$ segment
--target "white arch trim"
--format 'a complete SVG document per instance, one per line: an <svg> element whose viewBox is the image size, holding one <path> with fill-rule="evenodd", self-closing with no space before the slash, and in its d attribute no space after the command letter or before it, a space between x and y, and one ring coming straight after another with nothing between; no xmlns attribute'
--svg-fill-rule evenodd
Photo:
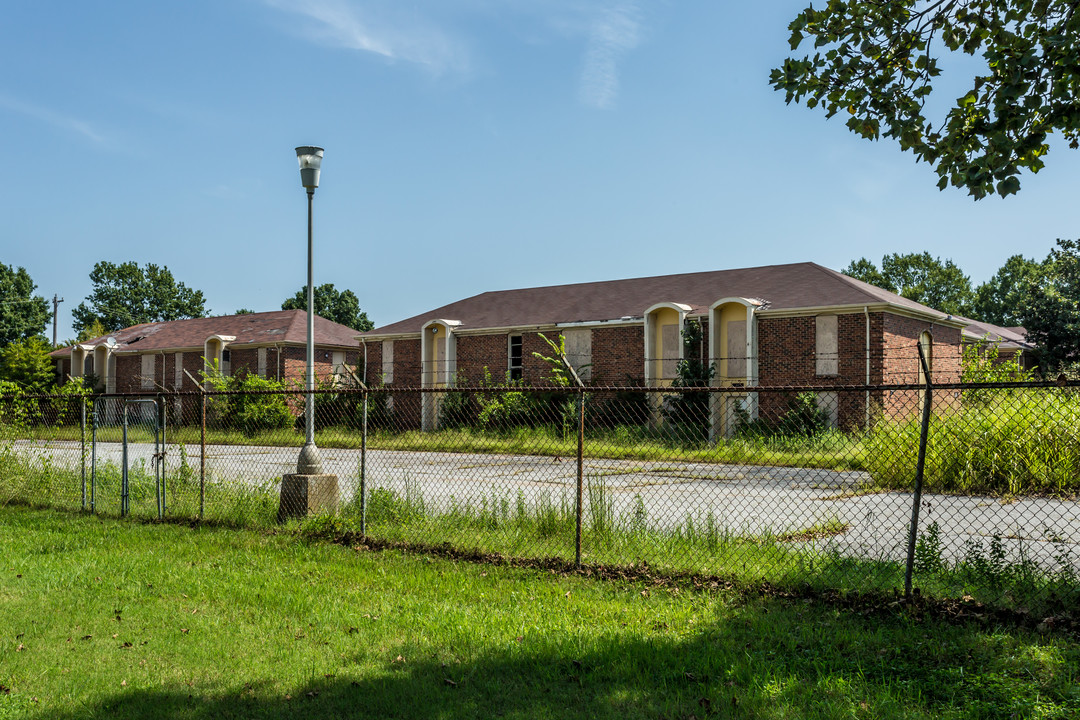
<svg viewBox="0 0 1080 720"><path fill-rule="evenodd" d="M71 362L71 370L70 374L72 378L78 378L84 376L85 360L88 354L92 355L94 350L94 346L85 344L77 344L72 347L70 356Z"/></svg>
<svg viewBox="0 0 1080 720"><path fill-rule="evenodd" d="M454 384L454 375L452 370L456 368L456 337L453 330L461 325L461 321L438 318L430 320L423 324L421 331L421 387L435 387ZM422 398L421 421L421 430L427 431L436 429L441 398L439 394L424 394ZM444 355L442 361L438 361L435 343L439 341L440 332L445 335ZM429 356L435 359L428 362Z"/></svg>
<svg viewBox="0 0 1080 720"><path fill-rule="evenodd" d="M228 344L236 340L236 336L215 334L208 337L204 342L204 354L203 352L205 370L209 370L213 365L216 359L219 369L222 361L222 352ZM217 346L215 350L210 349L215 345Z"/></svg>
<svg viewBox="0 0 1080 720"><path fill-rule="evenodd" d="M673 302L659 302L646 309L643 314L644 346L644 371L645 383L647 387L652 387L659 378L657 378L657 368L662 366L662 359L656 357L656 351L654 339L654 312L665 309L670 309L678 312L678 326L681 333L687 314L692 311L692 306L683 303ZM680 360L684 359L684 348L681 342L678 349Z"/></svg>
<svg viewBox="0 0 1080 720"><path fill-rule="evenodd" d="M433 319L423 324L421 331L421 387L429 387L441 384L453 384L451 369L456 367L456 338L454 330L461 325L461 321L444 319ZM427 359L433 352L432 345L438 338L440 331L446 334L444 361L437 366L425 367Z"/></svg>
<svg viewBox="0 0 1080 720"><path fill-rule="evenodd" d="M710 305L709 314L709 352L710 358L716 358L723 357L727 349L720 347L721 336L719 316L724 305L737 304L744 306L746 310L746 385L751 386L758 384L758 352L756 312L762 305L760 301L743 297L732 296L719 299ZM718 384L719 379L714 379L714 383Z"/></svg>

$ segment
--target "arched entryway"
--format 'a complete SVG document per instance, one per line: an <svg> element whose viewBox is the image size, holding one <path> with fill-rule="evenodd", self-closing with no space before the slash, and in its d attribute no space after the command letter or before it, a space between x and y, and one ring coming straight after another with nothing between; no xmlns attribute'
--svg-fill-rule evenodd
<svg viewBox="0 0 1080 720"><path fill-rule="evenodd" d="M715 387L752 387L758 384L757 322L756 311L761 303L747 298L727 297L717 301L709 307L709 356L715 372L711 384ZM715 393L711 399L710 438L731 437L737 428L740 417L757 418L757 395L753 393Z"/></svg>

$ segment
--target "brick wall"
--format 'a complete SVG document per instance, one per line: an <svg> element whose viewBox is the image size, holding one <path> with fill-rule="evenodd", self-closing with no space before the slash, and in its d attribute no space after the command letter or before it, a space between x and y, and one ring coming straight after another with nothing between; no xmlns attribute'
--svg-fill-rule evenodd
<svg viewBox="0 0 1080 720"><path fill-rule="evenodd" d="M838 361L836 375L816 374L815 317L758 318L759 381L760 385L860 385L866 381L866 317L862 312L838 315ZM959 377L959 330L879 312L870 314L870 384L897 382L912 376L918 356L911 355L920 332L930 329L939 348L935 355L935 375L939 377ZM644 329L638 326L597 327L592 329L592 383L598 385L632 385L640 382L644 373ZM496 382L505 378L508 350L508 333L457 336L457 376L466 384L478 384L486 366ZM420 340L395 340L394 353L394 386L415 387L420 385ZM542 384L551 371L546 362L533 356L535 351L550 356L550 349L537 332L523 332L523 378L527 384ZM381 342L369 345L369 358L372 368L381 368ZM704 343L708 343L709 325L703 321Z"/></svg>
<svg viewBox="0 0 1080 720"><path fill-rule="evenodd" d="M239 376L245 374L258 375L258 350L254 348L247 349L230 350L230 361L229 368L231 376ZM269 356L267 361L269 365Z"/></svg>
<svg viewBox="0 0 1080 720"><path fill-rule="evenodd" d="M630 326L600 327L592 329L592 384L603 386L634 386L644 384L645 342L643 325Z"/></svg>
<svg viewBox="0 0 1080 720"><path fill-rule="evenodd" d="M457 386L478 385L483 381L485 366L493 382L502 383L506 381L508 360L508 333L484 335L465 335L456 337L457 357L456 368L452 368ZM395 343L395 361L397 357L397 343ZM413 382L419 385L419 378L415 378ZM395 380L399 371L395 367ZM525 354L523 337L523 362Z"/></svg>
<svg viewBox="0 0 1080 720"><path fill-rule="evenodd" d="M961 368L961 330L928 322L889 314L886 319L882 346L884 357L884 383L914 383L919 381L919 363L917 347L921 333L929 332L933 339L931 371L933 380L942 383L959 381Z"/></svg>
<svg viewBox="0 0 1080 720"><path fill-rule="evenodd" d="M765 386L807 385L843 385L864 384L866 377L866 316L860 313L838 315L838 362L836 375L818 375L816 371L816 329L814 316L774 318L758 318L759 384ZM869 381L874 384L881 382L882 355L874 350L884 325L884 313L870 313L871 368Z"/></svg>
<svg viewBox="0 0 1080 720"><path fill-rule="evenodd" d="M142 369L141 364L141 355L118 355L115 362L116 388L116 393L136 393L144 391L141 386Z"/></svg>
<svg viewBox="0 0 1080 720"><path fill-rule="evenodd" d="M388 387L416 388L420 386L421 378L420 349L420 338L394 340L394 370L393 381ZM394 426L400 429L419 429L421 422L421 412L420 395L413 393L403 395L401 394L391 396Z"/></svg>
<svg viewBox="0 0 1080 720"><path fill-rule="evenodd" d="M882 345L883 351L883 384L912 384L920 382L918 345L920 336L923 332L929 332L933 340L930 363L932 381L938 383L960 382L962 362L961 330L901 316L890 315L886 318ZM902 417L921 412L920 393L916 391L890 391L881 400L882 410L887 417ZM943 391L935 392L933 407L938 410L959 406L959 391Z"/></svg>
<svg viewBox="0 0 1080 720"><path fill-rule="evenodd" d="M367 343L366 355L367 359L366 372L364 365L365 352L363 345L358 353L358 361L356 365L356 371L361 380L365 381L369 387L376 387L382 383L383 372L382 361L382 342L377 342Z"/></svg>

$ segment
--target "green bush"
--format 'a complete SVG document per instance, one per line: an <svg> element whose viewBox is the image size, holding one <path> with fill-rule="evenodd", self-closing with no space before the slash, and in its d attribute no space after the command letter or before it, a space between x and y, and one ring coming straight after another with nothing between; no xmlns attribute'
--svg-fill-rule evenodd
<svg viewBox="0 0 1080 720"><path fill-rule="evenodd" d="M350 386L333 392L317 393L315 403L317 429L333 426L357 430L361 430L364 423L364 399L367 398L367 425L369 430L380 429L392 429L394 425L394 415L390 402L392 393L384 388L376 387L365 393L358 388ZM302 414L296 424L302 428L304 420Z"/></svg>
<svg viewBox="0 0 1080 720"><path fill-rule="evenodd" d="M811 438L826 432L829 428L829 419L827 414L818 407L816 393L806 390L790 398L785 411L777 420L763 417L751 420L745 409L740 408L736 410L738 421L737 436L749 438L792 437Z"/></svg>
<svg viewBox="0 0 1080 720"><path fill-rule="evenodd" d="M707 392L690 390L667 396L664 400L661 410L664 419L671 427L672 433L679 441L697 443L708 439L711 395ZM705 362L701 357L703 330L699 321L687 320L682 331L684 359L679 360L676 369L676 376L672 381L672 388L697 388L709 386L716 373L715 364Z"/></svg>
<svg viewBox="0 0 1080 720"><path fill-rule="evenodd" d="M452 389L443 394L439 403L438 428L443 429L478 428L485 431L501 431L524 426L534 427L543 416L546 397L520 391L521 383L516 381L499 382L494 379L489 369L485 365L480 383L469 390L466 378L459 374L455 381L460 389Z"/></svg>
<svg viewBox="0 0 1080 720"><path fill-rule="evenodd" d="M267 394L248 394L270 391L279 391L285 388L282 383L253 375L248 374L235 379L231 389L240 393L230 397L230 412L234 426L239 428L252 435L261 430L283 429L289 427L293 420L293 416L286 403L283 396Z"/></svg>
<svg viewBox="0 0 1080 720"><path fill-rule="evenodd" d="M204 380L208 381L214 391L228 394L214 395L209 398L207 409L207 422L211 427L237 429L252 437L261 431L288 428L294 423L294 415L290 410L283 394L277 394L287 389L285 383L260 377L243 371L235 376L224 376L214 363L209 372L203 372Z"/></svg>

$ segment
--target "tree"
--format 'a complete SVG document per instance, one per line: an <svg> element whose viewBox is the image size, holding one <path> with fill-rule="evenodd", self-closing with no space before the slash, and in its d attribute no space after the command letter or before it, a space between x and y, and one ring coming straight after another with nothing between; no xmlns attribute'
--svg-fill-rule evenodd
<svg viewBox="0 0 1080 720"><path fill-rule="evenodd" d="M0 346L19 340L39 335L44 331L51 317L46 299L32 294L37 287L24 267L16 268L0 263Z"/></svg>
<svg viewBox="0 0 1080 720"><path fill-rule="evenodd" d="M246 308L240 308L235 311L233 315L255 314L253 310Z"/></svg>
<svg viewBox="0 0 1080 720"><path fill-rule="evenodd" d="M974 318L1005 327L1016 326L1022 324L1022 309L1026 302L1025 291L1029 279L1037 286L1041 284L1043 264L1034 260L1025 259L1021 254L1010 257L991 279L978 286L975 291L972 312Z"/></svg>
<svg viewBox="0 0 1080 720"><path fill-rule="evenodd" d="M149 263L141 268L134 261L118 264L102 261L96 264L89 276L94 286L93 292L73 310L74 326L77 331L89 328L95 320L99 321L108 333L136 324L207 316L203 292L190 289L181 282L177 282L167 267Z"/></svg>
<svg viewBox="0 0 1080 720"><path fill-rule="evenodd" d="M865 258L861 258L852 262L840 272L844 274L883 289L894 291L873 262Z"/></svg>
<svg viewBox="0 0 1080 720"><path fill-rule="evenodd" d="M332 283L328 283L315 287L313 302L315 313L324 318L360 331L366 331L374 328L374 324L360 308L357 296L350 290L337 291ZM307 289L305 285L292 297L283 302L282 310L307 310Z"/></svg>
<svg viewBox="0 0 1080 720"><path fill-rule="evenodd" d="M1020 170L1038 172L1049 149L1048 136L1058 131L1077 149L1080 126L1080 15L1070 0L827 0L824 9L806 8L789 24L791 50L812 42L814 55L787 59L770 74L773 88L784 92L788 103L805 99L807 107L821 107L828 117L845 112L849 129L867 139L890 138L936 169L940 190L949 185L966 188L976 200L995 191L1003 197L1018 191ZM928 103L935 89L933 82L942 73L937 58L944 51L982 57L987 68L975 75L967 89L936 122L927 118L926 109L943 107L940 102Z"/></svg>
<svg viewBox="0 0 1080 720"><path fill-rule="evenodd" d="M77 340L80 343L104 336L109 332L97 317L92 322L81 330L78 335Z"/></svg>
<svg viewBox="0 0 1080 720"><path fill-rule="evenodd" d="M1066 364L1080 360L1080 241L1060 239L1043 264L1044 272L1026 277L1023 282L1023 301L1021 316L1028 340L1036 345L1040 364L1046 371L1054 371Z"/></svg>
<svg viewBox="0 0 1080 720"><path fill-rule="evenodd" d="M873 262L864 258L854 261L840 272L941 311L956 315L965 315L970 311L972 300L971 280L950 260L942 261L926 252L919 254L888 254L883 257L880 272Z"/></svg>
<svg viewBox="0 0 1080 720"><path fill-rule="evenodd" d="M14 382L26 391L43 392L55 383L53 363L48 354L52 350L51 342L40 336L32 336L27 338L22 338L10 343L0 351L0 379Z"/></svg>

